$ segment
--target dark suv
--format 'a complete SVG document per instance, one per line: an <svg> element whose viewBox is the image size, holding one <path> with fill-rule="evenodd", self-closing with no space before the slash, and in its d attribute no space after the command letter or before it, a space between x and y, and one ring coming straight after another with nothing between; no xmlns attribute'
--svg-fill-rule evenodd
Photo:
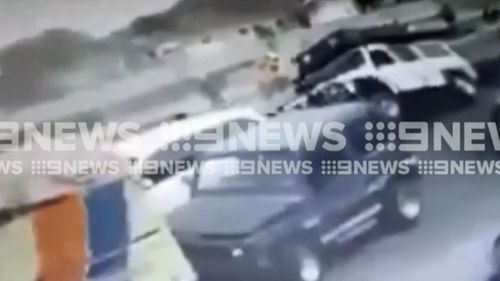
<svg viewBox="0 0 500 281"><path fill-rule="evenodd" d="M275 143L279 145L279 149L249 149L241 143L237 146L228 145L229 140L225 141L218 152L208 152L201 158L202 164L194 179L195 197L189 204L169 215L169 223L182 248L202 280L265 280L316 281L323 280L325 272L324 259L332 250L349 243L380 225L395 230L415 225L419 218L421 209L415 178L415 157L404 152L374 151L365 151L364 132L366 122L390 122L391 118L377 108L366 103L355 102L316 109L289 112L269 121L284 124ZM336 151L327 150L323 144L313 148L308 141L295 145L289 143L284 136L287 128L312 128L318 124L323 128L317 143L335 143L327 132L331 133L330 124L345 124L341 132L345 139L345 147ZM401 173L348 173L334 172L325 166L340 161L352 161L399 162L402 168ZM246 167L264 167L270 163L295 163L295 170L282 173L263 172L258 169L242 169ZM248 133L256 135L262 132L259 128L263 122ZM229 166L233 172L226 173Z"/></svg>

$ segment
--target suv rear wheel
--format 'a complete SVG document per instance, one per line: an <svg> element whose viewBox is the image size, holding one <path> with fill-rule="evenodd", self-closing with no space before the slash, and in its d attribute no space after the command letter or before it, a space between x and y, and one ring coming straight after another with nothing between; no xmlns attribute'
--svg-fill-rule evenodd
<svg viewBox="0 0 500 281"><path fill-rule="evenodd" d="M355 81L356 88L356 92L362 97L372 102L381 109L389 115L393 117L399 117L400 113L400 109L401 105L397 97L388 86L381 82L376 79L367 78Z"/></svg>
<svg viewBox="0 0 500 281"><path fill-rule="evenodd" d="M401 113L400 106L395 96L391 93L383 92L379 92L381 93L374 94L371 99L372 102L385 113L392 117L399 117Z"/></svg>

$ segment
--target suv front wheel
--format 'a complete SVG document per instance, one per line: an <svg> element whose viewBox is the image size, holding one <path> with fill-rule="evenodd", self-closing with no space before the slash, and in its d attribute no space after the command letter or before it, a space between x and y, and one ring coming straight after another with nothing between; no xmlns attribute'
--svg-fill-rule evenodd
<svg viewBox="0 0 500 281"><path fill-rule="evenodd" d="M374 94L371 98L371 102L373 103L384 112L388 115L394 118L400 117L401 113L400 105L397 99L394 95L394 94L386 92L381 92Z"/></svg>
<svg viewBox="0 0 500 281"><path fill-rule="evenodd" d="M401 230L416 225L420 217L422 208L420 193L419 189L417 185L418 181L411 179L393 179L389 184L383 196L384 210L382 213L382 223L387 229L394 230Z"/></svg>
<svg viewBox="0 0 500 281"><path fill-rule="evenodd" d="M279 268L287 273L283 274L287 277L282 280L299 281L322 281L325 273L325 269L323 261L319 252L314 250L310 247L301 243L295 244L295 243L286 248L282 256L281 255L282 262L280 262L281 268Z"/></svg>

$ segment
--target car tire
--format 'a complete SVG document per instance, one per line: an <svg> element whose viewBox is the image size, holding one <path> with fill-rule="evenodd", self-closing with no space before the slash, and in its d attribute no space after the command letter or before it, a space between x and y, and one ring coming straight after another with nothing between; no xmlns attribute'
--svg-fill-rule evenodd
<svg viewBox="0 0 500 281"><path fill-rule="evenodd" d="M288 247L285 247L285 251L282 258L284 262L281 263L283 267L281 268L286 271L284 280L295 281L322 281L325 273L325 268L320 253L309 246L298 244L294 244Z"/></svg>
<svg viewBox="0 0 500 281"><path fill-rule="evenodd" d="M401 108L400 104L394 94L386 91L382 92L379 92L374 94L370 99L372 103L373 103L384 112L390 116L394 118L398 118L401 114Z"/></svg>
<svg viewBox="0 0 500 281"><path fill-rule="evenodd" d="M416 183L419 183L415 179L409 178L404 179L400 177L395 179L390 180L389 185L384 192L382 201L384 205L384 209L381 215L382 226L389 230L403 230L411 227L417 224L420 218L422 206L419 190Z"/></svg>
<svg viewBox="0 0 500 281"><path fill-rule="evenodd" d="M401 111L401 104L399 100L392 90L388 86L382 82L376 79L369 78L355 81L356 88L356 92L362 97L370 101L389 115L394 118L400 117Z"/></svg>

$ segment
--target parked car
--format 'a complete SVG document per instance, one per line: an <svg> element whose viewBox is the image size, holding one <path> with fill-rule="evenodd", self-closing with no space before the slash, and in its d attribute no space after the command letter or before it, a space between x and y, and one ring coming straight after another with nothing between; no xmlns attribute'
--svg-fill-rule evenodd
<svg viewBox="0 0 500 281"><path fill-rule="evenodd" d="M116 144L114 150L116 154L130 160L139 170L146 169L145 164L153 169L160 168L150 164L155 161L177 161L186 166L186 170L178 169L172 165L171 171L175 170L176 174L169 171L146 171L139 171L133 178L129 179L128 184L139 185L148 190L148 196L152 205L162 214L166 214L189 201L191 194L191 188L183 178L192 174L192 170L188 167L189 161L193 159L196 152L193 148L194 144L193 135L202 132L213 131L219 127L226 128L231 123L236 123L243 129L249 126L249 123L259 122L265 119L262 115L250 108L233 108L190 117L179 121L163 123L132 138L123 141ZM184 149L187 144L190 149Z"/></svg>
<svg viewBox="0 0 500 281"><path fill-rule="evenodd" d="M279 149L271 151L267 149L248 149L243 145L236 148L221 151L204 153L199 160L204 163L195 176L196 193L193 200L169 215L168 220L176 237L202 280L284 280L321 281L326 269L322 263L331 250L351 242L379 225L395 230L415 225L419 219L421 208L418 190L414 184L415 157L407 153L386 151L368 153L362 144L364 123L393 120L377 108L366 103L353 102L327 107L286 113L269 121L293 125L306 124L309 129L316 124L339 122L346 125L344 131L347 147L341 151L333 152L319 148L311 150L302 145L296 150L284 140L285 133L280 131ZM323 161L350 160L399 160L409 165L408 174L399 176L358 174L334 175L319 172ZM310 172L282 173L228 173L223 167L233 167L240 161L253 161L257 166L272 161L302 163L311 163ZM251 131L258 135L259 129ZM318 138L325 141L324 135Z"/></svg>
<svg viewBox="0 0 500 281"><path fill-rule="evenodd" d="M319 71L306 77L300 86L303 90L311 88L315 91L320 91L331 83L345 83L352 91L356 91L363 95L369 95L381 93L389 93L397 96L402 93L406 93L439 88L452 88L470 97L474 97L477 92L475 84L478 78L478 74L469 62L451 49L447 44L440 42L422 42L417 44L403 45L372 44L351 50Z"/></svg>

